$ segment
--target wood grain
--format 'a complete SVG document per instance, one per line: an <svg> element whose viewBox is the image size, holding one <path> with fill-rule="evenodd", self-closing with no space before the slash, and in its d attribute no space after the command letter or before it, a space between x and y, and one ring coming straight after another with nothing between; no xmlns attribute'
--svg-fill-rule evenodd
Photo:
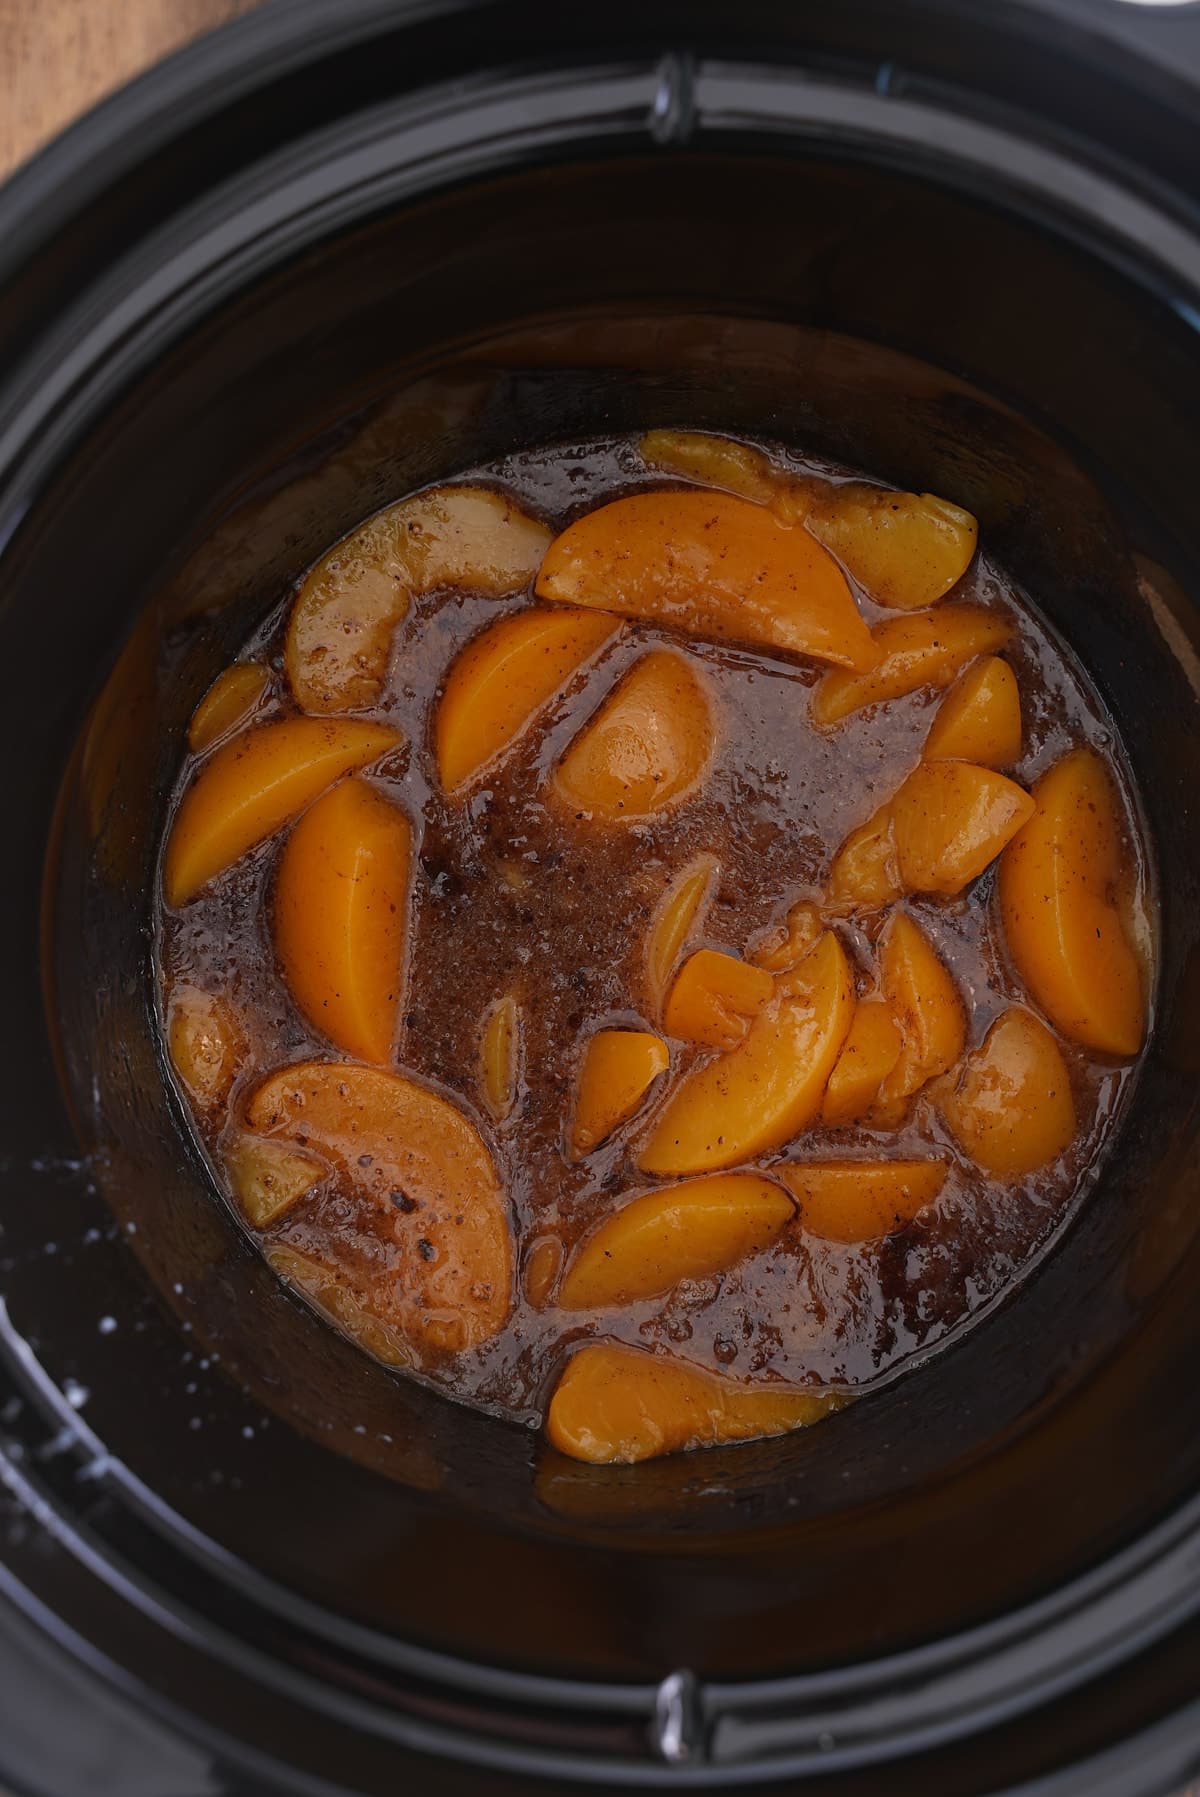
<svg viewBox="0 0 1200 1797"><path fill-rule="evenodd" d="M258 0L0 0L0 179L78 115L121 84L203 32L251 8Z"/></svg>

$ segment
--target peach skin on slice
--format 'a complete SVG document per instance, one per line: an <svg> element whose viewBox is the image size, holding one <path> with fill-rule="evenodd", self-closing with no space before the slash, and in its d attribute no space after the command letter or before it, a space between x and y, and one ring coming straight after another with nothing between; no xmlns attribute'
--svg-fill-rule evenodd
<svg viewBox="0 0 1200 1797"><path fill-rule="evenodd" d="M926 760L953 759L995 769L1007 768L1019 758L1023 741L1019 687L1011 666L997 656L986 656L969 666L943 698L922 750Z"/></svg>
<svg viewBox="0 0 1200 1797"><path fill-rule="evenodd" d="M512 1247L506 1203L490 1156L476 1129L449 1101L402 1075L351 1063L309 1062L286 1066L262 1082L247 1108L247 1122L252 1131L316 1153L333 1164L358 1202L376 1212L386 1225L387 1254L369 1262L351 1255L329 1270L362 1306L409 1341L417 1353L461 1351L488 1339L502 1326L511 1305Z"/></svg>
<svg viewBox="0 0 1200 1797"><path fill-rule="evenodd" d="M903 891L895 840L892 806L890 801L882 806L863 824L850 833L837 852L831 866L828 890L830 905L836 908L878 909L894 901Z"/></svg>
<svg viewBox="0 0 1200 1797"><path fill-rule="evenodd" d="M1145 1029L1145 1005L1139 961L1124 931L1115 896L1127 871L1122 864L1122 831L1114 792L1103 762L1093 751L1083 748L1070 752L1040 777L1033 790L1034 815L1002 856L997 888L1009 951L1031 995L1063 1034L1103 1053L1129 1057L1140 1049Z"/></svg>
<svg viewBox="0 0 1200 1797"><path fill-rule="evenodd" d="M580 1243L567 1267L557 1301L565 1309L591 1309L623 1305L668 1293L684 1279L703 1279L726 1270L773 1241L795 1214L792 1202L774 1181L752 1174L719 1174L643 1193L628 1200Z"/></svg>
<svg viewBox="0 0 1200 1797"><path fill-rule="evenodd" d="M537 608L500 619L471 640L451 667L436 711L434 736L440 778L446 791L453 793L475 777L516 741L575 673L622 625L609 615Z"/></svg>
<svg viewBox="0 0 1200 1797"><path fill-rule="evenodd" d="M879 656L837 562L806 532L784 525L768 508L737 497L692 489L638 493L612 502L579 518L551 543L535 585L542 599L621 613L702 638L739 643L796 656L810 657L850 669L867 669Z"/></svg>
<svg viewBox="0 0 1200 1797"><path fill-rule="evenodd" d="M270 683L269 669L257 662L238 662L227 668L215 679L193 714L188 731L188 743L193 752L200 753L246 722L261 700Z"/></svg>
<svg viewBox="0 0 1200 1797"><path fill-rule="evenodd" d="M1035 801L1022 788L998 772L959 761L922 762L903 783L890 803L897 860L902 885L908 891L947 896L957 895L999 855L1033 814Z"/></svg>
<svg viewBox="0 0 1200 1797"><path fill-rule="evenodd" d="M204 763L176 811L164 856L164 884L167 903L176 908L188 902L213 878L283 826L342 775L362 768L396 745L400 738L394 730L360 720L296 718L255 726L222 744Z"/></svg>
<svg viewBox="0 0 1200 1797"><path fill-rule="evenodd" d="M571 1159L580 1159L602 1143L640 1108L652 1084L669 1067L669 1048L659 1036L649 1032L614 1028L599 1030L589 1038L583 1053L569 1147Z"/></svg>
<svg viewBox="0 0 1200 1797"><path fill-rule="evenodd" d="M567 749L552 777L552 792L559 803L574 812L608 824L640 820L685 799L699 783L716 749L716 725L706 684L681 654L659 649L645 654L636 662Z"/></svg>
<svg viewBox="0 0 1200 1797"><path fill-rule="evenodd" d="M812 901L802 900L792 906L783 922L769 929L750 949L748 958L756 965L774 973L787 971L796 965L816 942L824 927L819 909Z"/></svg>
<svg viewBox="0 0 1200 1797"><path fill-rule="evenodd" d="M678 973L670 991L664 1011L664 1027L669 1036L722 1050L731 1049L743 1040L753 1020L773 994L774 982L770 972L722 952L702 949L690 956Z"/></svg>
<svg viewBox="0 0 1200 1797"><path fill-rule="evenodd" d="M938 1196L946 1177L946 1163L936 1159L794 1163L777 1169L778 1175L798 1202L800 1223L810 1234L848 1245L880 1237L900 1229Z"/></svg>
<svg viewBox="0 0 1200 1797"><path fill-rule="evenodd" d="M488 1014L483 1031L480 1051L483 1093L486 1106L495 1121L501 1122L509 1115L515 1102L519 1070L521 1025L519 1007L512 993L503 996L495 1003Z"/></svg>
<svg viewBox="0 0 1200 1797"><path fill-rule="evenodd" d="M479 486L434 488L376 513L330 549L305 577L293 605L285 645L287 675L299 706L312 714L368 708L380 698L388 668L393 633L415 595L444 587L498 597L521 591L540 564L551 533L502 494Z"/></svg>
<svg viewBox="0 0 1200 1797"><path fill-rule="evenodd" d="M391 1058L402 989L412 850L412 828L406 816L365 781L354 777L339 782L311 806L291 831L280 862L274 897L275 941L281 969L297 1005L314 1027L344 1052L370 1062L385 1063Z"/></svg>
<svg viewBox="0 0 1200 1797"><path fill-rule="evenodd" d="M805 518L806 527L841 563L877 605L913 612L935 604L959 581L974 555L979 530L972 514L933 494L887 490L856 482L824 488L814 496Z"/></svg>
<svg viewBox="0 0 1200 1797"><path fill-rule="evenodd" d="M957 1084L940 1097L940 1107L950 1129L973 1161L988 1173L1003 1177L1020 1177L1056 1159L1071 1144L1077 1127L1068 1070L1055 1038L1043 1023L1023 1008L1013 1007L1003 1013L991 1026L981 1046L968 1056Z"/></svg>
<svg viewBox="0 0 1200 1797"><path fill-rule="evenodd" d="M826 1084L851 1025L855 1001L853 978L842 947L833 932L826 932L796 968L777 978L775 994L758 1015L740 1046L695 1068L673 1089L637 1158L640 1169L654 1175L694 1174L728 1167L784 1144L810 1124L819 1112Z"/></svg>
<svg viewBox="0 0 1200 1797"><path fill-rule="evenodd" d="M595 1464L627 1464L691 1448L781 1434L818 1421L844 1401L829 1391L803 1391L780 1384L743 1385L678 1358L611 1342L595 1342L574 1352L560 1377L547 1415L547 1436L552 1446L566 1455Z"/></svg>
<svg viewBox="0 0 1200 1797"><path fill-rule="evenodd" d="M820 1120L828 1128L845 1127L865 1115L877 1098L882 1083L893 1070L901 1054L903 1036L887 1005L877 997L858 1002L851 1027L826 1089Z"/></svg>
<svg viewBox="0 0 1200 1797"><path fill-rule="evenodd" d="M166 1010L167 1047L175 1071L194 1103L207 1109L225 1101L247 1046L237 1016L227 999L182 982L172 988Z"/></svg>
<svg viewBox="0 0 1200 1797"><path fill-rule="evenodd" d="M224 1166L239 1207L251 1227L261 1230L270 1226L327 1177L329 1170L322 1162L271 1138L242 1134L223 1153Z"/></svg>
<svg viewBox="0 0 1200 1797"><path fill-rule="evenodd" d="M950 684L969 660L1002 647L1011 634L1011 624L1001 613L975 605L950 601L932 610L884 620L872 633L877 652L876 666L861 673L836 668L825 674L813 691L810 716L814 724L822 728L835 725L860 708L898 698L925 687L941 688Z"/></svg>
<svg viewBox="0 0 1200 1797"><path fill-rule="evenodd" d="M889 921L880 940L880 969L884 995L902 1033L902 1050L891 1072L882 1081L871 1119L886 1126L900 1121L908 1107L908 1102L929 1080L953 1066L962 1055L966 1033L966 1015L954 979L920 928L906 915L898 912Z"/></svg>
<svg viewBox="0 0 1200 1797"><path fill-rule="evenodd" d="M656 1010L660 1007L674 966L692 930L702 918L719 881L720 867L715 857L704 853L687 865L672 881L656 907L646 944L645 965L649 997Z"/></svg>

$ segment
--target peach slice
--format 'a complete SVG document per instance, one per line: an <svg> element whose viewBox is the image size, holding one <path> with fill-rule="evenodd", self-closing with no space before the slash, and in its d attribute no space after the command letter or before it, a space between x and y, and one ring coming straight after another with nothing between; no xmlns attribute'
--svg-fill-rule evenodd
<svg viewBox="0 0 1200 1797"><path fill-rule="evenodd" d="M831 866L828 891L830 903L835 907L877 909L893 902L903 891L896 848L892 808L890 800L875 811L868 821L852 831L838 850Z"/></svg>
<svg viewBox="0 0 1200 1797"><path fill-rule="evenodd" d="M995 769L1007 767L1019 758L1022 745L1022 727L1019 687L1011 666L997 656L986 656L967 668L942 700L922 752L927 760L953 759Z"/></svg>
<svg viewBox="0 0 1200 1797"><path fill-rule="evenodd" d="M895 1065L882 1081L871 1119L886 1126L900 1121L908 1108L908 1102L929 1080L956 1064L964 1049L967 1018L954 979L920 928L907 916L899 912L890 919L880 940L880 968L884 996L901 1030L903 1045Z"/></svg>
<svg viewBox="0 0 1200 1797"><path fill-rule="evenodd" d="M886 490L858 482L824 488L813 500L805 518L806 527L832 552L877 605L913 612L935 604L959 581L974 556L979 531L974 515L933 494Z"/></svg>
<svg viewBox="0 0 1200 1797"><path fill-rule="evenodd" d="M342 1283L338 1275L320 1262L282 1242L271 1242L263 1251L268 1262L280 1277L300 1290L361 1348L387 1365L410 1366L415 1358L401 1331L377 1315Z"/></svg>
<svg viewBox="0 0 1200 1797"><path fill-rule="evenodd" d="M877 1098L882 1083L893 1070L901 1054L903 1036L887 1005L878 999L868 999L858 1004L841 1054L830 1076L821 1111L821 1123L830 1128L840 1128L855 1122L868 1111Z"/></svg>
<svg viewBox="0 0 1200 1797"><path fill-rule="evenodd" d="M824 927L818 907L809 900L801 900L791 907L784 922L769 929L749 951L749 959L756 965L774 973L787 971L796 965L816 942Z"/></svg>
<svg viewBox="0 0 1200 1797"><path fill-rule="evenodd" d="M728 1167L782 1145L808 1126L818 1114L826 1085L851 1024L855 1002L853 976L837 936L827 931L794 970L777 978L775 994L755 1019L740 1047L696 1067L674 1088L637 1159L641 1170L656 1175L692 1174Z"/></svg>
<svg viewBox="0 0 1200 1797"><path fill-rule="evenodd" d="M166 1026L169 1056L177 1074L193 1102L204 1108L212 1108L225 1100L236 1076L247 1043L233 1008L226 999L189 984L174 985L167 1005Z"/></svg>
<svg viewBox="0 0 1200 1797"><path fill-rule="evenodd" d="M543 1310L549 1303L563 1263L564 1254L562 1240L557 1235L544 1235L533 1239L525 1253L522 1276L522 1287L527 1301L534 1309Z"/></svg>
<svg viewBox="0 0 1200 1797"><path fill-rule="evenodd" d="M1123 863L1122 828L1115 794L1101 758L1083 747L1069 753L1040 777L1033 790L1034 815L1002 856L997 888L1009 951L1031 995L1063 1034L1104 1053L1129 1057L1140 1049L1145 1029L1145 1005L1139 961L1122 925L1118 892L1128 871Z"/></svg>
<svg viewBox="0 0 1200 1797"><path fill-rule="evenodd" d="M987 1173L1002 1177L1019 1177L1055 1160L1075 1138L1076 1120L1068 1070L1058 1045L1047 1027L1025 1009L1014 1007L1004 1012L991 1026L981 1046L968 1056L957 1086L940 1097L940 1107L948 1125L968 1155Z"/></svg>
<svg viewBox="0 0 1200 1797"><path fill-rule="evenodd" d="M248 1223L255 1229L265 1229L280 1218L328 1175L329 1169L317 1159L270 1138L244 1134L237 1137L224 1154L224 1166L236 1199Z"/></svg>
<svg viewBox="0 0 1200 1797"><path fill-rule="evenodd" d="M275 940L282 972L296 1002L309 1021L342 1051L368 1061L385 1064L391 1057L402 990L412 850L412 828L406 816L361 778L349 778L334 786L301 817L285 845L278 872L274 902Z"/></svg>
<svg viewBox="0 0 1200 1797"><path fill-rule="evenodd" d="M690 862L671 882L655 910L646 946L646 974L651 1002L656 1008L660 1006L676 961L692 930L702 918L719 881L720 867L715 857L705 854Z"/></svg>
<svg viewBox="0 0 1200 1797"><path fill-rule="evenodd" d="M963 761L924 762L908 776L891 802L896 858L903 887L908 891L950 896L958 894L1002 852L1032 815L1035 803L1028 793L1002 774Z"/></svg>
<svg viewBox="0 0 1200 1797"><path fill-rule="evenodd" d="M250 1130L310 1150L333 1163L359 1202L374 1209L386 1221L387 1251L367 1261L348 1252L328 1269L359 1305L404 1337L417 1353L462 1351L488 1339L502 1326L511 1305L512 1247L506 1203L490 1156L476 1129L449 1101L402 1075L351 1063L306 1062L285 1067L263 1081L246 1110Z"/></svg>
<svg viewBox="0 0 1200 1797"><path fill-rule="evenodd" d="M724 953L702 948L688 959L674 981L664 1011L664 1027L670 1036L722 1050L731 1049L743 1040L753 1020L773 994L774 982L769 972Z"/></svg>
<svg viewBox="0 0 1200 1797"><path fill-rule="evenodd" d="M666 1043L654 1033L614 1028L598 1030L586 1043L580 1074L570 1141L570 1158L580 1159L604 1141L639 1109L652 1084L669 1067L670 1055Z"/></svg>
<svg viewBox="0 0 1200 1797"><path fill-rule="evenodd" d="M551 544L534 587L542 599L622 613L696 636L826 661L843 668L867 669L879 656L837 563L808 533L786 526L766 507L737 497L693 489L637 493L600 507L574 522Z"/></svg>
<svg viewBox="0 0 1200 1797"><path fill-rule="evenodd" d="M716 726L706 684L681 654L661 650L649 652L637 661L567 749L553 776L552 789L559 802L573 811L610 824L640 820L679 802L697 787L716 749Z"/></svg>
<svg viewBox="0 0 1200 1797"><path fill-rule="evenodd" d="M499 620L470 641L451 667L437 709L434 731L439 774L446 792L454 792L481 772L519 738L580 667L622 626L610 615L536 609Z"/></svg>
<svg viewBox="0 0 1200 1797"><path fill-rule="evenodd" d="M386 677L393 633L415 594L445 587L499 598L522 589L540 564L552 534L501 493L476 486L434 488L375 514L332 547L304 578L291 612L285 650L288 677L298 704L307 712L327 713L366 708L378 702Z"/></svg>
<svg viewBox="0 0 1200 1797"><path fill-rule="evenodd" d="M675 1357L610 1342L586 1344L572 1355L559 1379L546 1419L549 1443L566 1455L596 1464L632 1463L695 1447L781 1434L817 1422L844 1401L829 1391L803 1391L780 1384L743 1385Z"/></svg>
<svg viewBox="0 0 1200 1797"><path fill-rule="evenodd" d="M809 505L809 483L772 463L762 452L728 438L709 433L663 429L645 433L638 445L643 460L649 467L731 493L757 504L772 507L785 522L793 523L802 518Z"/></svg>
<svg viewBox="0 0 1200 1797"><path fill-rule="evenodd" d="M830 727L865 706L887 702L926 687L942 688L950 684L968 661L1001 647L1011 635L1012 625L1001 613L974 605L950 601L930 611L884 620L872 633L877 652L876 666L860 673L837 668L824 675L813 691L810 716L818 727Z"/></svg>
<svg viewBox="0 0 1200 1797"><path fill-rule="evenodd" d="M201 753L221 738L245 723L260 702L269 685L270 673L266 667L256 662L240 663L228 667L216 677L194 712L188 728L188 746L196 753Z"/></svg>
<svg viewBox="0 0 1200 1797"><path fill-rule="evenodd" d="M774 1181L752 1174L720 1174L635 1195L580 1243L569 1264L557 1300L564 1309L589 1309L623 1305L665 1294L685 1279L699 1280L722 1272L771 1243L795 1214L792 1202Z"/></svg>
<svg viewBox="0 0 1200 1797"><path fill-rule="evenodd" d="M484 1100L494 1120L501 1122L510 1114L515 1102L519 1070L520 1048L520 1011L513 994L505 994L491 1008L484 1026L481 1045L481 1065Z"/></svg>
<svg viewBox="0 0 1200 1797"><path fill-rule="evenodd" d="M164 884L167 903L175 908L190 901L209 881L279 829L337 779L376 760L401 739L393 729L358 720L300 718L257 725L222 744L202 766L177 809L164 857Z"/></svg>
<svg viewBox="0 0 1200 1797"><path fill-rule="evenodd" d="M948 1171L944 1160L928 1159L795 1163L778 1169L778 1175L798 1201L801 1224L810 1234L848 1245L884 1236L901 1228L938 1197Z"/></svg>

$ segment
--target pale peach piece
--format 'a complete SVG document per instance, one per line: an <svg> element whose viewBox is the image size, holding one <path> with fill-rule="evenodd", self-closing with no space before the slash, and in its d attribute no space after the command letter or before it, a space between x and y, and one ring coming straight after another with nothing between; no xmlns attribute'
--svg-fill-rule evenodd
<svg viewBox="0 0 1200 1797"><path fill-rule="evenodd" d="M635 821L657 813L683 800L698 786L716 748L716 726L707 684L680 654L661 650L649 652L637 661L567 749L553 776L552 789L556 799L570 810L609 824Z"/></svg>
<svg viewBox="0 0 1200 1797"><path fill-rule="evenodd" d="M664 1011L664 1026L669 1036L723 1050L731 1049L744 1039L752 1021L771 997L775 986L770 972L722 952L702 949L693 954L681 968L671 988Z"/></svg>
<svg viewBox="0 0 1200 1797"><path fill-rule="evenodd" d="M819 909L813 902L804 900L793 905L782 924L771 927L749 951L749 959L756 965L774 973L787 971L798 963L815 943L824 928Z"/></svg>
<svg viewBox="0 0 1200 1797"><path fill-rule="evenodd" d="M470 641L451 667L437 709L434 731L439 774L445 790L453 793L488 767L526 731L571 678L622 626L609 615L537 608L501 619Z"/></svg>
<svg viewBox="0 0 1200 1797"><path fill-rule="evenodd" d="M511 1305L512 1249L507 1207L491 1158L476 1129L450 1102L403 1075L351 1063L307 1062L284 1067L261 1084L246 1110L250 1129L315 1152L337 1166L360 1202L379 1211L389 1224L389 1256L370 1263L350 1254L326 1271L361 1306L412 1344L417 1354L464 1350L490 1338L502 1326Z"/></svg>
<svg viewBox="0 0 1200 1797"><path fill-rule="evenodd" d="M1033 787L1034 815L1006 851L1000 864L998 889L1008 948L1031 995L1063 1034L1104 1053L1129 1057L1140 1049L1145 1029L1145 1003L1139 961L1122 925L1119 891L1131 872L1122 865L1122 831L1115 794L1101 758L1089 749L1076 749L1052 766Z"/></svg>
<svg viewBox="0 0 1200 1797"><path fill-rule="evenodd" d="M515 1101L519 1067L520 1045L520 1011L513 994L506 994L491 1008L484 1026L481 1045L481 1062L483 1093L488 1110L496 1121L503 1121L510 1113Z"/></svg>
<svg viewBox="0 0 1200 1797"><path fill-rule="evenodd" d="M866 1114L877 1098L883 1081L895 1067L902 1049L901 1032L887 1005L879 999L867 999L858 1004L843 1049L830 1077L821 1111L821 1123L827 1127L838 1128L851 1124Z"/></svg>
<svg viewBox="0 0 1200 1797"><path fill-rule="evenodd" d="M856 482L824 488L814 497L805 519L806 527L830 550L877 605L914 612L936 603L959 581L974 555L979 530L974 515L933 494L887 490Z"/></svg>
<svg viewBox="0 0 1200 1797"><path fill-rule="evenodd" d="M842 573L833 558L807 533L784 525L768 508L737 497L694 489L637 493L596 509L569 526L550 546L535 585L538 597L634 616L702 638L740 643L857 669L869 668L879 656Z"/></svg>
<svg viewBox="0 0 1200 1797"><path fill-rule="evenodd" d="M282 1242L271 1242L264 1248L265 1258L279 1276L305 1293L310 1300L323 1311L361 1348L386 1364L396 1366L412 1366L414 1354L401 1331L378 1316L351 1291L330 1268Z"/></svg>
<svg viewBox="0 0 1200 1797"><path fill-rule="evenodd" d="M950 601L932 611L888 619L879 624L872 633L878 656L875 667L864 673L835 669L824 675L813 691L810 716L818 727L832 726L863 707L896 699L925 687L941 688L949 685L969 660L1002 647L1011 635L1012 625L1001 613L974 605Z"/></svg>
<svg viewBox="0 0 1200 1797"><path fill-rule="evenodd" d="M479 486L434 488L375 514L332 547L305 577L291 611L285 649L287 672L295 698L305 712L326 713L367 708L379 700L388 669L393 633L415 595L441 588L472 591L494 598L521 591L539 566L551 533L500 493Z"/></svg>
<svg viewBox="0 0 1200 1797"><path fill-rule="evenodd" d="M656 907L647 939L645 961L649 998L656 1009L660 1007L676 962L692 931L702 919L719 883L720 865L713 855L702 854L684 868L669 885Z"/></svg>
<svg viewBox="0 0 1200 1797"><path fill-rule="evenodd" d="M886 1125L898 1122L907 1109L909 1100L932 1078L954 1066L964 1050L967 1017L953 977L919 927L906 915L898 912L889 921L880 940L880 969L884 995L903 1037L901 1052L891 1072L882 1081L872 1119Z"/></svg>
<svg viewBox="0 0 1200 1797"><path fill-rule="evenodd" d="M922 752L927 760L953 759L997 769L1009 766L1019 758L1023 741L1019 687L1011 667L999 657L987 656L969 666L942 700Z"/></svg>
<svg viewBox="0 0 1200 1797"><path fill-rule="evenodd" d="M812 1235L843 1243L855 1243L881 1237L900 1229L936 1199L946 1178L946 1163L938 1159L793 1163L776 1169L779 1177L798 1200L800 1224Z"/></svg>
<svg viewBox="0 0 1200 1797"><path fill-rule="evenodd" d="M741 1385L681 1359L615 1343L600 1342L584 1346L571 1357L559 1379L547 1416L547 1439L563 1454L596 1464L631 1463L691 1448L785 1433L818 1421L844 1401L829 1391L803 1391L780 1384Z"/></svg>
<svg viewBox="0 0 1200 1797"><path fill-rule="evenodd" d="M529 1246L524 1258L522 1283L526 1299L536 1309L544 1309L549 1303L563 1263L564 1254L562 1240L554 1235L545 1235L535 1239Z"/></svg>
<svg viewBox="0 0 1200 1797"><path fill-rule="evenodd" d="M700 1280L725 1271L773 1241L795 1214L792 1202L774 1181L753 1174L719 1174L640 1194L628 1200L580 1243L567 1268L557 1302L564 1309L588 1309L622 1305L667 1293L684 1279Z"/></svg>
<svg viewBox="0 0 1200 1797"><path fill-rule="evenodd" d="M981 1046L968 1056L957 1085L939 1099L944 1118L966 1153L985 1171L999 1177L1019 1177L1053 1161L1071 1144L1077 1127L1068 1071L1058 1044L1046 1026L1026 1010L1015 1007L1004 1012L990 1028Z"/></svg>
<svg viewBox="0 0 1200 1797"><path fill-rule="evenodd" d="M1022 788L998 772L959 761L923 762L902 784L890 804L901 885L908 891L947 896L957 895L999 855L1033 814L1034 800Z"/></svg>
<svg viewBox="0 0 1200 1797"><path fill-rule="evenodd" d="M325 1178L329 1170L323 1163L271 1138L242 1134L223 1153L224 1166L236 1199L249 1224L256 1229L264 1229L276 1221Z"/></svg>
<svg viewBox="0 0 1200 1797"><path fill-rule="evenodd" d="M895 839L892 806L890 801L876 810L868 821L851 832L839 849L831 866L828 891L830 904L834 907L877 909L893 902L903 892Z"/></svg>
<svg viewBox="0 0 1200 1797"><path fill-rule="evenodd" d="M728 438L704 432L657 430L644 434L638 446L647 466L732 493L757 504L772 507L786 523L798 522L809 509L812 483L773 464L762 452Z"/></svg>
<svg viewBox="0 0 1200 1797"><path fill-rule="evenodd" d="M570 1158L582 1158L605 1140L640 1108L652 1084L669 1067L669 1048L659 1036L649 1032L614 1028L599 1030L588 1039L583 1055L570 1140Z"/></svg>
<svg viewBox="0 0 1200 1797"><path fill-rule="evenodd" d="M224 1101L237 1074L247 1044L233 1007L226 999L182 982L171 989L166 1018L168 1051L175 1071L194 1103L210 1108Z"/></svg>
<svg viewBox="0 0 1200 1797"><path fill-rule="evenodd" d="M278 830L337 779L376 760L400 740L395 730L359 720L299 718L257 725L225 742L207 759L186 792L174 818L164 860L164 884L167 903L177 908L192 899L210 880Z"/></svg>
<svg viewBox="0 0 1200 1797"><path fill-rule="evenodd" d="M217 676L193 714L188 731L188 743L193 752L202 753L219 739L244 724L259 704L269 684L270 676L267 667L255 662L238 662L227 668Z"/></svg>
<svg viewBox="0 0 1200 1797"><path fill-rule="evenodd" d="M827 931L794 970L777 977L775 995L758 1015L740 1047L704 1063L689 1073L672 1091L637 1158L640 1169L655 1175L690 1174L725 1168L782 1145L808 1126L818 1114L826 1085L850 1027L855 1004L853 976L837 936Z"/></svg>
<svg viewBox="0 0 1200 1797"><path fill-rule="evenodd" d="M367 1061L386 1063L391 1059L403 986L413 831L406 816L361 778L349 778L334 786L302 816L289 837L280 862L274 901L275 939L281 970L298 1006L313 1026L343 1051Z"/></svg>

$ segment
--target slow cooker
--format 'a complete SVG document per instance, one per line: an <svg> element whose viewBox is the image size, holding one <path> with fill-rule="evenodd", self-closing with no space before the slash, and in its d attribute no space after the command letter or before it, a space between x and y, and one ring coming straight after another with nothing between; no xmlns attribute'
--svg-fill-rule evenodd
<svg viewBox="0 0 1200 1797"><path fill-rule="evenodd" d="M19 1787L51 1794L438 1793L762 1789L835 1797L1168 1793L1200 1771L1200 1106L1200 517L1195 423L1200 415L1200 9L1105 0L742 0L560 6L534 0L299 0L265 7L163 65L78 124L0 194L0 621L5 848L0 924L6 1051L0 1090L0 1766ZM453 1405L363 1357L285 1294L220 1204L164 1076L151 1011L150 883L185 720L218 667L322 547L379 504L512 447L664 423L765 433L958 500L1090 669L1130 752L1156 854L1162 935L1155 1029L1123 1131L1077 1224L985 1324L811 1434L613 1470L557 1461L531 1434Z"/></svg>

